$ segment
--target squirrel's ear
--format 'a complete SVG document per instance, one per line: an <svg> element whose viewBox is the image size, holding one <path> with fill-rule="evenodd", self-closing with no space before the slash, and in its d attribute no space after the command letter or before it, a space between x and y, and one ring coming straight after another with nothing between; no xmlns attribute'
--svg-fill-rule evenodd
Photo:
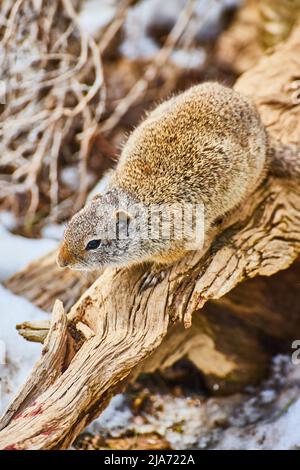
<svg viewBox="0 0 300 470"><path fill-rule="evenodd" d="M121 209L119 209L115 212L115 216L117 231L117 235L120 239L122 236L127 237L129 234L129 227L132 216L126 211Z"/></svg>

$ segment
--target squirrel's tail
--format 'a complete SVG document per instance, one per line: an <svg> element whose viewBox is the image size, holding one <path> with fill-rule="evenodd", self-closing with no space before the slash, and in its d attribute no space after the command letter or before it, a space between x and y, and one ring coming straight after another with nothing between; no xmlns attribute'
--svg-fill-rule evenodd
<svg viewBox="0 0 300 470"><path fill-rule="evenodd" d="M284 144L277 140L272 138L269 135L268 140L268 150L267 150L270 169L271 173L279 177L294 178L300 180L300 145L294 144Z"/></svg>

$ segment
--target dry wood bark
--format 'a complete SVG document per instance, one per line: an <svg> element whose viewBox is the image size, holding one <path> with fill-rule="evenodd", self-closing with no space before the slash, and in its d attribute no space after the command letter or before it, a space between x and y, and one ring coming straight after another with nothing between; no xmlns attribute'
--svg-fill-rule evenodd
<svg viewBox="0 0 300 470"><path fill-rule="evenodd" d="M36 305L46 311L51 312L55 299L58 298L62 301L66 309L69 309L92 283L97 278L97 274L93 273L87 275L83 275L79 272L59 269L56 262L57 253L54 251L46 255L31 263L25 268L7 280L4 284L8 289L12 290L15 294L24 296Z"/></svg>
<svg viewBox="0 0 300 470"><path fill-rule="evenodd" d="M167 277L155 287L142 292L141 285L145 268L107 269L82 296L66 316L62 305L57 301L54 307L51 327L39 362L25 385L3 418L0 436L0 449L66 449L78 434L107 404L110 398L140 371L166 367L185 354L203 371L209 387L227 392L260 378L265 370L271 353L284 347L300 330L296 293L299 264L295 263L288 271L277 273L291 266L300 252L300 186L292 179L281 179L269 176L266 182L240 210L220 228L206 254L194 253L169 269ZM271 134L286 144L299 144L300 106L296 98L300 61L300 28L298 27L289 41L263 60L237 83L237 88L254 99ZM193 325L188 330L182 327L191 325L193 315ZM272 276L269 280L260 276Z"/></svg>

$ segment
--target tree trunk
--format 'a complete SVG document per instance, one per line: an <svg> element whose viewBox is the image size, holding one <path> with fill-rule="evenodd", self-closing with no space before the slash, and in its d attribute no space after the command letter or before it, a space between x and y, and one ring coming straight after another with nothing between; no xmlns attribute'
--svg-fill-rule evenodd
<svg viewBox="0 0 300 470"><path fill-rule="evenodd" d="M57 301L54 306L51 325L40 359L27 382L2 419L2 430L0 434L0 449L66 449L85 426L103 410L111 398L142 370L149 371L169 366L183 355L189 357L202 372L209 387L214 391L224 393L239 389L246 384L255 382L263 376L271 355L288 347L291 340L300 333L300 317L297 302L297 283L300 267L298 262L294 263L300 251L300 190L296 180L269 176L263 186L219 228L205 254L195 252L168 269L166 278L155 287L142 291L141 286L145 268L136 266L129 269L106 269L84 293L66 315L61 303ZM299 100L296 96L300 63L300 30L298 26L287 43L280 46L237 82L236 88L254 100L271 135L286 144L299 144L300 116ZM60 273L57 285L67 278L76 285L70 295L72 302L83 286L76 273ZM38 305L49 305L50 299L58 295L55 286ZM32 288L31 299L40 299L41 288ZM30 277L27 270L21 274L26 283ZM50 263L52 276L57 269ZM13 287L16 277L6 284ZM32 276L38 282L39 276Z"/></svg>

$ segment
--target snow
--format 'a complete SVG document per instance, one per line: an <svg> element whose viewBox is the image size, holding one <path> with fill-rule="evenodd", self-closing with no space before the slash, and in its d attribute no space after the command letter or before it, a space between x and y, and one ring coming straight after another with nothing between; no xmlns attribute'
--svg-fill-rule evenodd
<svg viewBox="0 0 300 470"><path fill-rule="evenodd" d="M49 224L42 228L41 233L43 238L60 241L62 240L64 231L66 227L66 224L59 224L51 223L53 224Z"/></svg>
<svg viewBox="0 0 300 470"><path fill-rule="evenodd" d="M24 383L33 365L39 356L41 348L39 344L31 343L27 342L20 336L15 328L16 324L29 320L48 318L50 316L33 305L25 299L15 295L0 285L0 380L0 415L16 393L18 388ZM12 275L27 265L31 261L53 249L57 245L56 241L48 239L34 240L12 234L9 230L12 230L15 226L15 219L11 213L3 211L0 215L0 279L3 280Z"/></svg>
<svg viewBox="0 0 300 470"><path fill-rule="evenodd" d="M0 212L0 226L2 225L6 230L10 231L14 229L16 224L15 218L13 214L11 212L7 211L4 211Z"/></svg>
<svg viewBox="0 0 300 470"><path fill-rule="evenodd" d="M16 393L18 389L25 381L29 373L40 354L41 349L41 345L25 341L18 333L14 326L27 320L31 320L49 318L49 314L47 314L33 305L25 299L15 295L0 285L0 310L1 314L0 321L0 343L1 347L0 362L0 376L1 380L0 397L0 414L2 413Z"/></svg>
<svg viewBox="0 0 300 470"><path fill-rule="evenodd" d="M7 214L1 214L0 223L0 280L3 280L24 268L28 263L54 249L57 245L56 241L49 239L31 239L11 234L5 226L5 222L6 220L6 225L13 222L8 220Z"/></svg>
<svg viewBox="0 0 300 470"><path fill-rule="evenodd" d="M295 431L300 429L300 399L297 399L289 408L286 413L273 422L267 423L259 424L248 433L247 436L242 432L236 429L232 429L227 433L222 442L218 447L218 449L229 450L285 450L300 449L300 437L299 432Z"/></svg>
<svg viewBox="0 0 300 470"><path fill-rule="evenodd" d="M226 450L242 449L253 450L286 450L300 448L300 436L295 430L300 428L300 367L293 364L289 356L278 355L274 358L270 377L261 384L259 388L250 387L242 394L236 394L228 397L206 398L204 394L187 394L183 396L177 397L170 393L151 393L151 408L140 414L132 413L124 395L119 395L114 398L101 416L89 427L88 431L104 435L109 434L116 437L120 437L129 432L140 434L155 432L169 441L173 449L179 450L192 448Z"/></svg>
<svg viewBox="0 0 300 470"><path fill-rule="evenodd" d="M201 49L189 49L188 51L177 49L175 49L171 56L173 63L184 69L196 69L201 67L204 65L206 58L206 54L205 50Z"/></svg>
<svg viewBox="0 0 300 470"><path fill-rule="evenodd" d="M149 32L152 26L156 28L164 27L167 31L173 27L186 4L186 0L150 0L142 0L129 9L125 24L125 38L121 45L121 50L122 54L130 59L144 59L148 60L154 57L160 48L160 44L156 42L155 38L151 37ZM207 39L216 36L221 27L220 22L222 14L225 9L232 8L240 4L242 0L201 0L194 3L193 9L194 13L189 25L188 35L191 31L195 32L194 36L199 39ZM180 49L171 55L170 60L174 63L183 67L187 63L189 68L198 68L203 65L205 57L205 51L198 46L197 51ZM183 44L184 42L185 34L183 34Z"/></svg>
<svg viewBox="0 0 300 470"><path fill-rule="evenodd" d="M126 403L125 398L123 394L119 394L112 398L108 407L104 411L99 418L95 419L87 429L90 432L99 433L109 433L113 436L118 436L125 429L129 426L132 418L132 412Z"/></svg>
<svg viewBox="0 0 300 470"><path fill-rule="evenodd" d="M79 177L78 171L78 167L74 165L70 166L68 166L62 169L60 173L60 175L61 181L72 189L76 189L78 187Z"/></svg>
<svg viewBox="0 0 300 470"><path fill-rule="evenodd" d="M110 22L114 15L116 10L117 2L114 0L86 0L83 4L81 10L79 14L79 24L83 31L85 31L94 36L97 36L102 29Z"/></svg>
<svg viewBox="0 0 300 470"><path fill-rule="evenodd" d="M264 450L285 450L300 449L300 435L297 431L300 427L300 369L299 365L292 364L291 357L279 355L274 358L272 374L269 380L264 385L260 391L249 400L244 400L239 409L239 414L236 410L230 420L231 426L223 433L221 438L216 447L217 449Z"/></svg>

